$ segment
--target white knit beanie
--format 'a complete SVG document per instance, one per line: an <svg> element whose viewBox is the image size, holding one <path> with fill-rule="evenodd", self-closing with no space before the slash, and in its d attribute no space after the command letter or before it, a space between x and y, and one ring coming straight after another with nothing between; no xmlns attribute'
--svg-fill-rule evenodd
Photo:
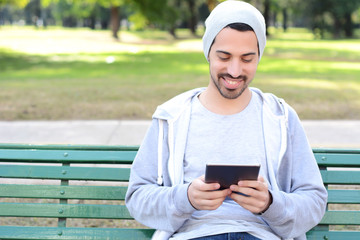
<svg viewBox="0 0 360 240"><path fill-rule="evenodd" d="M266 32L265 21L263 15L254 7L248 3L240 1L228 0L217 5L205 21L205 25L206 29L203 38L203 50L206 58L208 61L208 56L211 45L219 32L225 27L230 24L235 23L244 23L252 27L256 35L258 41L260 54L259 61L263 54L266 43Z"/></svg>

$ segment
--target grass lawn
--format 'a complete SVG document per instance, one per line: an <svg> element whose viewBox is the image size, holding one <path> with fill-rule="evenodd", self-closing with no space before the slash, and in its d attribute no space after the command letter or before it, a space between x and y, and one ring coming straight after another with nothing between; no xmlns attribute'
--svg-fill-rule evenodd
<svg viewBox="0 0 360 240"><path fill-rule="evenodd" d="M193 38L185 31L180 32L181 39L175 40L163 32L120 32L121 41L113 41L109 31L93 31L85 29L72 29L52 28L45 30L36 30L30 27L17 28L9 27L0 27L0 120L29 120L92 119L149 119L157 106L173 96L188 89L207 85L209 80L207 63L202 52L201 38ZM293 106L302 119L360 119L360 40L314 40L312 34L302 30L296 29L286 33L275 33L269 40L252 86L261 88L264 92L271 92L284 99Z"/></svg>

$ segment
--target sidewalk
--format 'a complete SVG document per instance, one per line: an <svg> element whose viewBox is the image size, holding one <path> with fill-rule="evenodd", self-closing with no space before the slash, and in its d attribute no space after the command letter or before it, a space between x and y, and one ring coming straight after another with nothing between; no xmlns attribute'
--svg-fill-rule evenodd
<svg viewBox="0 0 360 240"><path fill-rule="evenodd" d="M20 143L43 144L75 144L90 145L94 144L107 145L139 145L145 135L147 129L150 125L150 121L143 120L129 121L106 120L96 121L84 121L76 120L74 121L0 121L0 143ZM312 147L352 148L360 148L360 121L339 121L329 120L313 121L307 120L302 122Z"/></svg>

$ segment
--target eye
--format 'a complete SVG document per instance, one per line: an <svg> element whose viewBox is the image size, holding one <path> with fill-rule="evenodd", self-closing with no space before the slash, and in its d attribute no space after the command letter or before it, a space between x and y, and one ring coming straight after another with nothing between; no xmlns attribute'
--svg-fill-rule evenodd
<svg viewBox="0 0 360 240"><path fill-rule="evenodd" d="M252 62L253 58L243 58L242 61L246 63L248 63Z"/></svg>
<svg viewBox="0 0 360 240"><path fill-rule="evenodd" d="M217 56L221 61L226 61L230 59L230 54L228 54L223 52L219 52L218 51Z"/></svg>
<svg viewBox="0 0 360 240"><path fill-rule="evenodd" d="M218 56L221 61L226 61L230 58L228 57L224 57Z"/></svg>

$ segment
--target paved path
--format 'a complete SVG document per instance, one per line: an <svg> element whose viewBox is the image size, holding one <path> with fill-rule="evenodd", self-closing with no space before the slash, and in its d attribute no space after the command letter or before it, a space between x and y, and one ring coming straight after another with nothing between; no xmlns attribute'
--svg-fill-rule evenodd
<svg viewBox="0 0 360 240"><path fill-rule="evenodd" d="M145 135L146 131L150 124L150 121L120 121L114 120L92 121L79 121L0 121L0 143L21 143L44 144L78 144L129 145L139 145ZM331 120L313 121L306 120L302 122L312 147L360 148L360 121L335 121Z"/></svg>

